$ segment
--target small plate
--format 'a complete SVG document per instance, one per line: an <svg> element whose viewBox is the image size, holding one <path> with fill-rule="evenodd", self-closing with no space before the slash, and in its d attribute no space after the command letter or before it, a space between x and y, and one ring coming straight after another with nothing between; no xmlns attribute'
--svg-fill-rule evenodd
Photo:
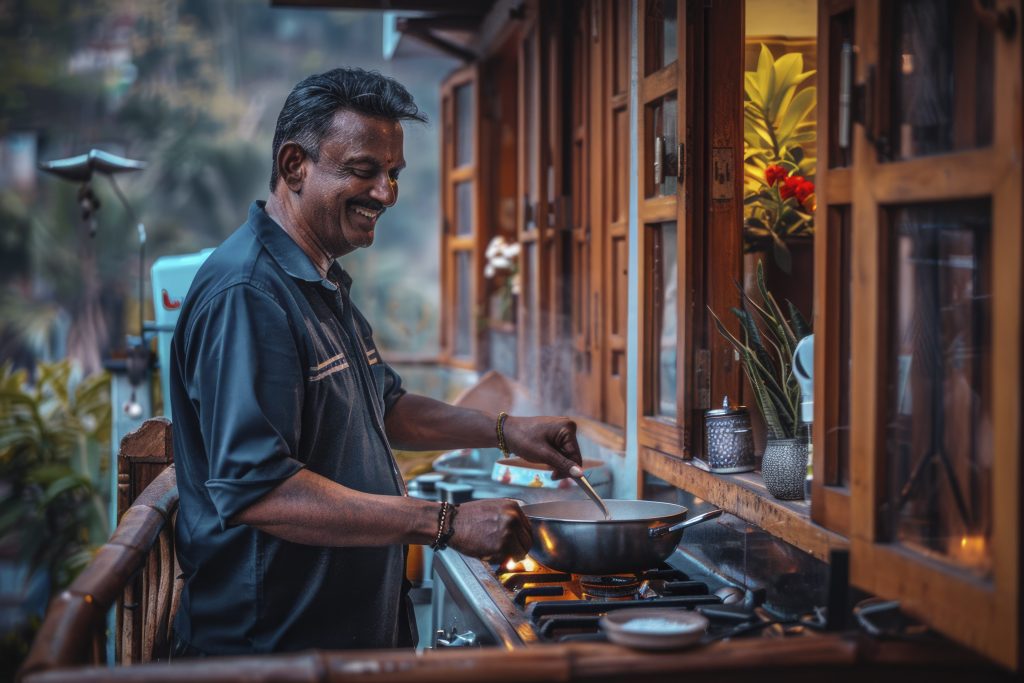
<svg viewBox="0 0 1024 683"><path fill-rule="evenodd" d="M698 613L681 609L663 608L630 608L610 612L600 619L599 625L610 641L617 644L640 649L676 649L697 643L704 636L710 620Z"/></svg>

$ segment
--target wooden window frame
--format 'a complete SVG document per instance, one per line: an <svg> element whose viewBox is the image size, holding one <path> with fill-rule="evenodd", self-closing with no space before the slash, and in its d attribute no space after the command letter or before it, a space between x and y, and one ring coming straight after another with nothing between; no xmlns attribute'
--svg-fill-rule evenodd
<svg viewBox="0 0 1024 683"><path fill-rule="evenodd" d="M855 0L820 0L818 14L818 126L816 196L815 272L814 276L815 306L813 325L815 334L814 393L815 399L812 438L814 447L811 504L811 518L817 523L848 537L850 533L850 488L828 484L838 480L837 430L850 427L839 423L841 395L840 336L843 332L840 317L842 290L850 284L841 280L842 238L835 226L833 208L850 210L852 194L852 172L850 166L831 166L832 150L837 147L838 126L834 131L831 123L839 112L832 112L832 92L839 87L837 65L832 62L833 49L831 28L833 17L846 12L856 12Z"/></svg>
<svg viewBox="0 0 1024 683"><path fill-rule="evenodd" d="M675 92L678 105L679 140L683 142L684 178L673 198L640 196L638 219L641 225L640 271L645 274L641 284L641 305L639 402L637 418L639 446L673 457L687 459L702 455L703 413L726 394L736 403L744 394L741 367L730 344L716 332L705 306L720 313L740 304L740 296L733 285L742 271L742 124L738 112L742 111L742 49L730 49L724 40L705 41L705 35L726 36L732 31L737 48L742 44L742 0L724 0L710 11L700 3L680 1L677 6L678 50L676 62L639 79L639 106L646 110L641 119L638 155L641 173L648 173L648 126L646 108L650 102ZM678 301L677 322L677 415L675 421L652 416L654 359L651 350L651 328L645 323L654 309L650 288L651 246L646 225L672 220L677 224ZM733 198L721 201L711 193L712 165L715 150L731 162L733 175L727 183ZM725 73L731 73L737 88L720 85L710 86ZM639 32L638 54L647 59L646 29ZM735 118L722 121L714 112L734 109ZM723 322L737 333L739 323L721 315ZM646 24L647 2L640 0L642 23ZM646 64L640 64L640 74L646 74Z"/></svg>
<svg viewBox="0 0 1024 683"><path fill-rule="evenodd" d="M526 5L526 15L520 40L518 78L518 158L519 194L523 199L517 203L517 238L521 246L519 259L521 288L518 304L517 325L517 368L519 381L530 389L539 390L541 360L540 355L546 336L546 317L544 307L548 289L548 277L542 252L545 246L542 224L547 211L543 172L546 166L543 158L545 147L542 134L544 81L546 74L542 64L543 46L539 6L531 2ZM527 270L527 247L537 249L536 270ZM530 197L530 163L534 164L537 180L537 197ZM529 320L530 297L536 297L537 320ZM530 122L538 128L532 147L528 127ZM533 228L528 228L529 212L533 213ZM531 89L531 96L527 98L527 89Z"/></svg>
<svg viewBox="0 0 1024 683"><path fill-rule="evenodd" d="M1011 40L994 31L995 79L993 142L989 147L914 158L909 160L880 162L862 124L854 126L851 189L854 281L851 296L852 326L852 362L858 381L852 385L851 416L851 580L858 586L884 598L899 599L903 608L927 621L933 628L1013 669L1020 666L1021 642L1020 606L1021 532L1021 338L1024 243L1022 236L1020 101L1008 94L1021 92L1021 40L1019 30ZM992 389L992 580L982 581L963 571L881 538L878 510L884 494L886 459L884 440L886 393L886 290L890 275L886 258L889 235L883 220L886 207L919 202L941 202L986 197L991 200L992 308L991 337ZM880 45L885 39L879 0L859 0L856 5L855 34L860 53L856 70L858 83L866 83L868 66L877 65L881 74ZM995 9L1020 11L1020 3L1001 0ZM883 107L888 94L874 98Z"/></svg>
<svg viewBox="0 0 1024 683"><path fill-rule="evenodd" d="M453 72L444 82L441 89L442 116L441 161L443 232L441 242L442 301L441 314L441 361L454 367L477 369L480 346L480 332L476 323L484 305L482 298L486 290L482 269L484 245L480 237L484 215L479 192L480 144L478 68L474 64ZM470 252L470 353L466 356L457 356L455 352L457 329L458 286L456 262L458 253ZM472 86L473 103L472 148L471 163L456 166L455 91L462 86ZM473 230L469 235L457 235L455 187L462 182L473 183L472 202Z"/></svg>
<svg viewBox="0 0 1024 683"><path fill-rule="evenodd" d="M638 200L640 293L639 348L638 406L636 415L639 446L680 457L688 450L688 417L693 406L691 358L694 311L690 306L691 298L683 295L691 289L694 234L699 228L689 208L687 199L692 196L692 175L688 170L689 162L687 132L690 121L687 72L689 43L686 30L687 0L665 0L677 5L677 49L676 60L648 74L648 60L656 56L649 53L647 38L649 0L638 0L638 53L639 59L638 106L639 110L637 155L640 189ZM654 242L651 228L661 223L675 221L677 228L676 258L677 266L677 295L676 414L674 419L654 415L659 357L653 346L660 340L653 338L656 326L653 258ZM683 176L674 195L647 196L647 185L653 174L649 144L653 134L649 105L673 94L677 103L677 138L683 151Z"/></svg>

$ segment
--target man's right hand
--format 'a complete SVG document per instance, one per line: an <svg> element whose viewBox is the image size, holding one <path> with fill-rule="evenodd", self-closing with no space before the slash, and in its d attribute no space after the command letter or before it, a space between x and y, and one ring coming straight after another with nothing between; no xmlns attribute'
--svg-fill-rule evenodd
<svg viewBox="0 0 1024 683"><path fill-rule="evenodd" d="M488 560L503 561L510 557L518 560L525 556L532 544L532 534L529 521L518 504L512 499L485 499L460 504L454 523L456 530L448 545L464 554Z"/></svg>

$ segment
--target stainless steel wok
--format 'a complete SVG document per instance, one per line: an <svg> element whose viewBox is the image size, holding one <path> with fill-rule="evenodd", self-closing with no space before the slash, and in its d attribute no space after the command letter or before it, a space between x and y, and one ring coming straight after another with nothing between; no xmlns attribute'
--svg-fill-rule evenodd
<svg viewBox="0 0 1024 683"><path fill-rule="evenodd" d="M589 500L539 502L521 506L531 523L534 541L529 554L542 565L558 571L579 574L609 574L643 570L657 566L671 554L678 544L685 528L720 515L723 510L717 509L687 520L688 509L683 506L661 502L626 500L605 500L612 518L606 520L599 509Z"/></svg>

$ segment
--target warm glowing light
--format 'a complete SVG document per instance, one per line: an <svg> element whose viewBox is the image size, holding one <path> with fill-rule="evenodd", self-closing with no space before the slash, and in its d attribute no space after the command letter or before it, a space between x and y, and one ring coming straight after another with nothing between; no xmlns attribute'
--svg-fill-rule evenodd
<svg viewBox="0 0 1024 683"><path fill-rule="evenodd" d="M960 538L959 546L952 554L957 560L968 566L979 567L986 565L989 560L988 548L986 538L981 535L965 535Z"/></svg>
<svg viewBox="0 0 1024 683"><path fill-rule="evenodd" d="M509 572L532 572L537 570L540 565L528 555L519 561L510 558L504 565L504 569Z"/></svg>

